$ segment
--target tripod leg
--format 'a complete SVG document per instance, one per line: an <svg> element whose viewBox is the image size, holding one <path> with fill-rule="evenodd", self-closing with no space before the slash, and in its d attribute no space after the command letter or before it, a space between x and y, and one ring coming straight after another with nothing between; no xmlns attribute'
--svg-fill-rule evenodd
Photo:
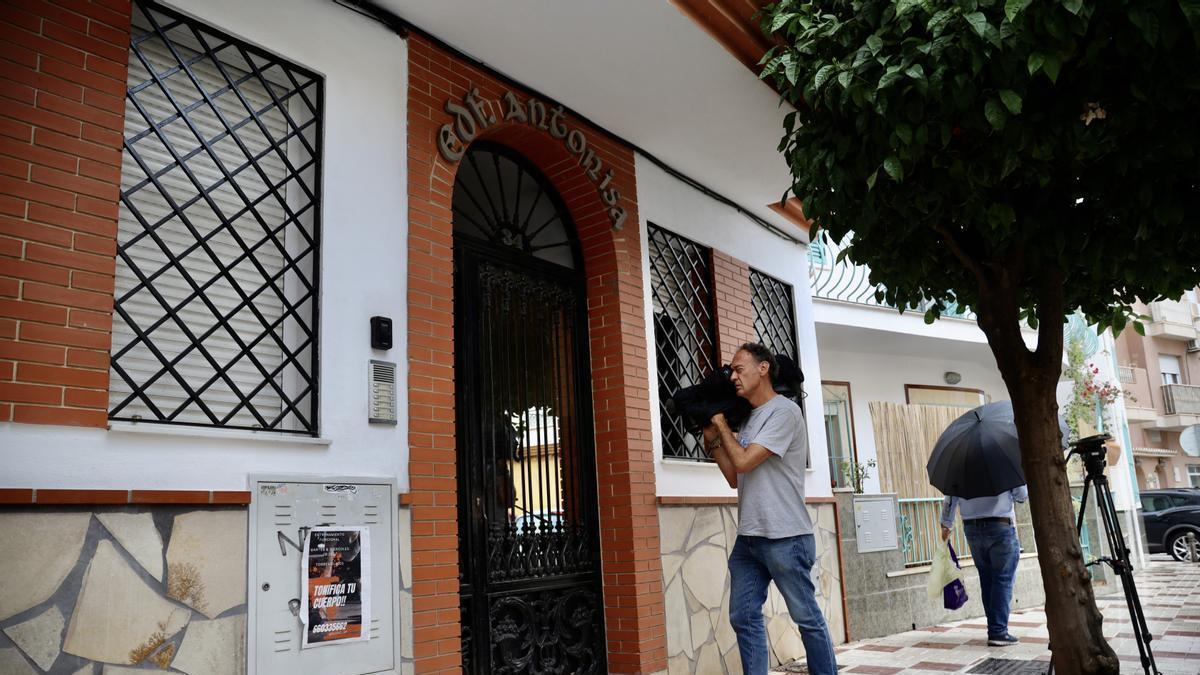
<svg viewBox="0 0 1200 675"><path fill-rule="evenodd" d="M1081 535L1086 512L1087 502L1092 481L1090 477L1084 479L1085 480L1081 497L1081 501L1079 513L1077 517L1077 535Z"/></svg>
<svg viewBox="0 0 1200 675"><path fill-rule="evenodd" d="M1106 477L1101 476L1096 479L1097 489L1097 504L1100 510L1113 560L1109 563L1120 578L1129 612L1132 620L1134 633L1144 671L1148 675L1159 675L1150 645L1153 637L1148 627L1140 600L1137 592L1129 556L1130 551L1126 546L1110 489Z"/></svg>

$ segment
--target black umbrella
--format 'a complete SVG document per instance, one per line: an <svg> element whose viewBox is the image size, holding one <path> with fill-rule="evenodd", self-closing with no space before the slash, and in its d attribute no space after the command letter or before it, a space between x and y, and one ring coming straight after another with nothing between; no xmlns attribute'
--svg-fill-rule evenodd
<svg viewBox="0 0 1200 675"><path fill-rule="evenodd" d="M938 439L927 464L927 470L930 482L945 494L966 498L973 498L998 495L1026 483L1021 464L1019 444L1011 401L1000 401L974 408L951 423ZM1068 433L1065 423L1059 418L1060 428L1065 442Z"/></svg>

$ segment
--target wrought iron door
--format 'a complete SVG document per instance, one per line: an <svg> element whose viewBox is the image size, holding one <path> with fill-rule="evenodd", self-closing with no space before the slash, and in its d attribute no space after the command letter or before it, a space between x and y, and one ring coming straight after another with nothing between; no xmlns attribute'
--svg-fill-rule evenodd
<svg viewBox="0 0 1200 675"><path fill-rule="evenodd" d="M521 242L519 218L509 213L525 180L534 180L543 198L556 207L566 233L565 211L540 174L519 157L489 146L479 157L468 156L459 172L477 172L483 179L468 183L480 203L508 204L506 208L467 210L458 197L464 181L455 180L456 368L461 601L464 671L470 673L603 673L605 661L594 460L586 350L586 302L578 270L535 257ZM512 228L504 237L477 237L480 224L490 229ZM508 195L478 193L502 191L515 166L525 178L508 182ZM495 162L495 175L483 176L478 161ZM456 224L470 215L470 231ZM572 256L579 249L569 241Z"/></svg>

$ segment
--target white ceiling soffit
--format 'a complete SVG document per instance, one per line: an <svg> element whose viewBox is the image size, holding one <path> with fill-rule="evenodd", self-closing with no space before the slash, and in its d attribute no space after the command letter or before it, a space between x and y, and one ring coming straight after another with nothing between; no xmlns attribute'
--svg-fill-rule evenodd
<svg viewBox="0 0 1200 675"><path fill-rule="evenodd" d="M932 337L888 330L824 323L815 323L819 352L866 353L895 356L900 359L913 358L936 360L949 362L962 361L974 362L987 366L995 367L995 360L986 341L980 342ZM898 325L896 330L904 330Z"/></svg>
<svg viewBox="0 0 1200 675"><path fill-rule="evenodd" d="M807 233L766 207L779 200L790 181L786 164L776 149L782 133L782 120L788 109L780 107L777 95L703 30L665 0L376 0L377 4L461 52L563 104L793 236L807 240Z"/></svg>

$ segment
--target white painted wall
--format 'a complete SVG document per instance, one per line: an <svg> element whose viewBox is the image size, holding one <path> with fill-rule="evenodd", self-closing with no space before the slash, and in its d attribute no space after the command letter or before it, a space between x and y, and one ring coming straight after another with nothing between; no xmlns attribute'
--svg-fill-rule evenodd
<svg viewBox="0 0 1200 675"><path fill-rule="evenodd" d="M322 74L325 78L320 327L320 434L328 443L301 442L259 433L251 441L202 430L167 435L19 424L0 425L0 486L47 488L192 489L243 490L250 472L294 472L396 476L402 492L408 489L407 460L406 288L407 260L406 130L407 52L404 41L377 23L326 0L209 0L199 3L176 0L169 3L213 26ZM399 362L398 426L367 425L367 361L372 358ZM374 314L394 318L394 347L385 354L369 348L369 318Z"/></svg>
<svg viewBox="0 0 1200 675"><path fill-rule="evenodd" d="M744 261L756 269L791 284L795 296L801 366L806 376L807 409L820 410L820 372L807 271L806 248L777 237L736 211L710 198L666 173L638 154L636 164L643 258L643 278L648 361L646 365L649 382L653 445L655 450L657 494L661 496L731 496L737 493L727 485L716 464L663 458L661 428L658 416L658 384L656 372L646 224L649 222ZM831 496L823 418L811 415L807 421L813 468L808 475L807 496ZM728 361L733 354L721 354L722 361Z"/></svg>
<svg viewBox="0 0 1200 675"><path fill-rule="evenodd" d="M824 380L850 382L855 439L859 463L863 463L877 457L869 407L870 401L882 401L902 404L906 402L904 384L945 386L943 372L952 371L962 374L962 381L955 386L984 390L992 401L1009 399L1006 389L995 364L983 358L992 359L985 345L980 349L982 356L976 359L923 357L902 353L875 353L860 351L838 351L835 345L825 344L820 353L821 375ZM864 485L864 492L876 493L880 491L878 469L874 469Z"/></svg>

